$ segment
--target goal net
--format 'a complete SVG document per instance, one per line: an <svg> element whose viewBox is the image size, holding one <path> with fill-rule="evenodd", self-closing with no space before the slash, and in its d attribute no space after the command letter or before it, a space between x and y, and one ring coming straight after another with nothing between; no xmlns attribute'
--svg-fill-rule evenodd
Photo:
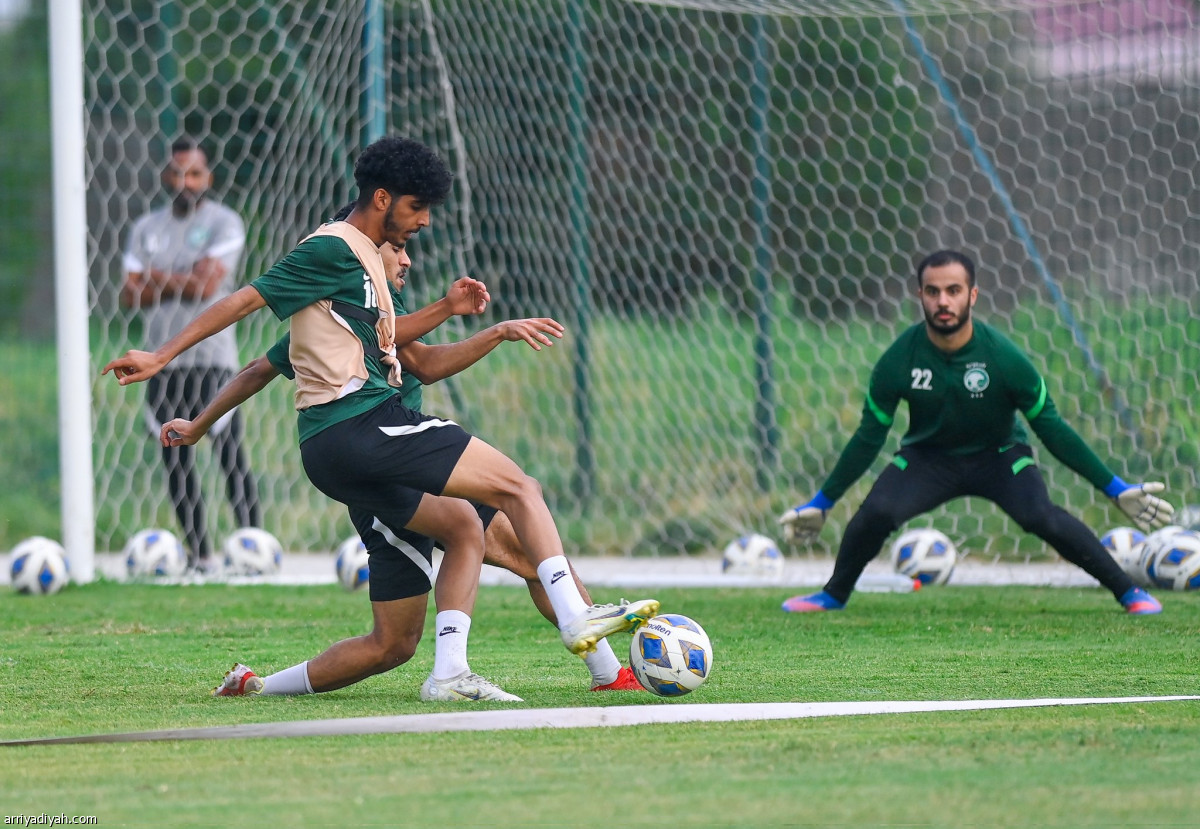
<svg viewBox="0 0 1200 829"><path fill-rule="evenodd" d="M461 376L426 389L426 410L451 417L513 457L541 483L571 553L647 555L714 552L743 531L777 535L776 515L815 493L859 420L869 368L900 330L920 319L912 268L925 252L947 247L965 250L979 263L979 317L1008 332L1042 370L1062 415L1127 480L1165 479L1177 505L1194 497L1199 439L1193 406L1200 339L1200 83L1200 15L1192 2L917 2L448 0L374 4L212 0L85 3L92 349L97 366L141 342L137 316L118 306L122 244L133 218L166 201L156 179L171 139L186 132L215 149L216 197L244 216L250 237L239 281L253 279L353 194L351 166L358 149L384 129L435 145L457 173L454 194L412 246L411 303L432 301L462 272L485 280L495 301L482 320L455 320L429 339L448 342L507 317L553 316L568 326L567 339L547 352L508 343ZM119 549L138 528L174 526L156 446L141 423L142 391L95 379L96 548ZM300 466L290 389L281 379L242 408L267 528L290 550L329 550L352 530L343 510L310 487ZM974 556L1037 557L1052 554L985 502L967 499L924 517ZM1054 498L1100 532L1121 523L1119 513L1034 441ZM883 455L830 514L830 526L805 554L826 555L905 429L903 409ZM214 538L233 528L219 470L203 446L199 454ZM258 357L285 327L264 311L237 327L242 361Z"/></svg>

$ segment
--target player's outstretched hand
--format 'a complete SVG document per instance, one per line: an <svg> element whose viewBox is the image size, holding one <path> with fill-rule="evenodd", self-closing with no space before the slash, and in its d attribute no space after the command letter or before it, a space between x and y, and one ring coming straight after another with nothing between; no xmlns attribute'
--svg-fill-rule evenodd
<svg viewBox="0 0 1200 829"><path fill-rule="evenodd" d="M530 318L528 319L510 320L497 324L495 328L504 341L525 341L536 351L540 351L543 346L554 346L551 336L560 340L564 335L565 329L563 325L550 318Z"/></svg>
<svg viewBox="0 0 1200 829"><path fill-rule="evenodd" d="M1147 531L1151 529L1166 526L1174 513L1174 507L1168 502L1154 494L1165 491L1165 484L1159 481L1131 485L1117 494L1113 499L1118 508L1130 518L1142 529Z"/></svg>
<svg viewBox="0 0 1200 829"><path fill-rule="evenodd" d="M461 277L453 283L446 294L446 298L450 303L453 315L470 315L483 313L490 299L490 295L484 283L470 277Z"/></svg>
<svg viewBox="0 0 1200 829"><path fill-rule="evenodd" d="M155 353L135 350L129 350L123 356L113 360L104 367L101 374L108 374L111 370L121 385L127 385L132 383L145 381L159 372L164 364Z"/></svg>
<svg viewBox="0 0 1200 829"><path fill-rule="evenodd" d="M176 418L164 424L161 429L160 436L160 441L163 447L175 447L187 445L196 445L205 433L196 429L192 421L181 418Z"/></svg>
<svg viewBox="0 0 1200 829"><path fill-rule="evenodd" d="M789 509L780 516L779 521L782 527L785 541L793 543L811 541L818 535L823 527L828 510L833 503L820 492L808 502Z"/></svg>

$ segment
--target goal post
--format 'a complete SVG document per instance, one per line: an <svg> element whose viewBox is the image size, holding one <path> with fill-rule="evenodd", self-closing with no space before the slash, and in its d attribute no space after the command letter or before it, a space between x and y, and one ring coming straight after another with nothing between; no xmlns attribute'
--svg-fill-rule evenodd
<svg viewBox="0 0 1200 829"><path fill-rule="evenodd" d="M73 580L84 584L94 579L94 546L95 504L93 487L91 378L88 336L88 282L84 152L85 147L81 9L79 0L64 0L50 4L49 15L51 75L51 107L55 307L57 350L58 431L60 444L61 537Z"/></svg>
<svg viewBox="0 0 1200 829"><path fill-rule="evenodd" d="M456 171L453 195L412 245L411 304L432 301L462 272L485 280L495 300L483 319L453 320L430 341L453 340L506 317L552 316L569 325L565 343L539 353L507 344L458 378L426 389L426 409L455 419L517 460L543 487L570 553L641 555L715 552L744 531L777 535L776 515L816 491L858 422L870 366L902 328L919 320L912 269L925 252L962 248L979 263L979 316L1005 331L1035 359L1062 414L1123 478L1166 480L1178 504L1197 499L1200 434L1190 402L1200 361L1200 195L1200 14L1192 3L1148 0L1129 13L1082 0L676 0L453 0L343 4L273 0L173 0L169 8L136 0L104 0L83 13L89 304L96 549L116 550L140 528L174 525L156 449L140 422L141 393L96 376L102 363L140 343L140 321L116 302L122 244L131 221L164 200L157 182L171 123L214 147L217 198L241 213L250 234L239 281L256 277L352 194L351 163L365 141L386 130L434 145ZM300 467L290 392L280 380L243 406L252 468L260 483L266 527L290 550L330 550L352 530L342 510L311 488ZM1013 558L1053 555L987 503L970 500L941 508L925 519L972 556ZM1103 498L1033 441L1054 498L1101 533L1121 520ZM233 529L219 471L204 446L198 453L214 539ZM264 312L237 325L242 362L258 356L285 327ZM873 474L848 491L816 545L791 553L830 555ZM903 413L873 471L881 470L904 428Z"/></svg>

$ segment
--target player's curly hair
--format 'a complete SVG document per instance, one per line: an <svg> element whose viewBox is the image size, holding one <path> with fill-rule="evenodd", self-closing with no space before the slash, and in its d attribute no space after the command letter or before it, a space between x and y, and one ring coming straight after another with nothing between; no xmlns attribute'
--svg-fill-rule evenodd
<svg viewBox="0 0 1200 829"><path fill-rule="evenodd" d="M393 136L376 140L362 152L355 163L354 176L359 189L357 204L366 205L376 190L382 188L395 198L407 195L412 196L429 205L440 204L449 196L452 175L445 163L431 148L414 140Z"/></svg>

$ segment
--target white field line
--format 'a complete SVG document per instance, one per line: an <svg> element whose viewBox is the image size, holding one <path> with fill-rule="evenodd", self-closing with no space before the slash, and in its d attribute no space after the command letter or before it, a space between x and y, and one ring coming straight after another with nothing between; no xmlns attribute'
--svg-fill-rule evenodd
<svg viewBox="0 0 1200 829"><path fill-rule="evenodd" d="M447 712L443 713L280 722L63 737L0 741L0 746L188 740L338 736L352 735L610 727L667 723L755 721L866 715L1090 705L1198 701L1200 696L1182 695L1103 698L1058 698L991 700L706 704L669 704L587 708L560 708Z"/></svg>

